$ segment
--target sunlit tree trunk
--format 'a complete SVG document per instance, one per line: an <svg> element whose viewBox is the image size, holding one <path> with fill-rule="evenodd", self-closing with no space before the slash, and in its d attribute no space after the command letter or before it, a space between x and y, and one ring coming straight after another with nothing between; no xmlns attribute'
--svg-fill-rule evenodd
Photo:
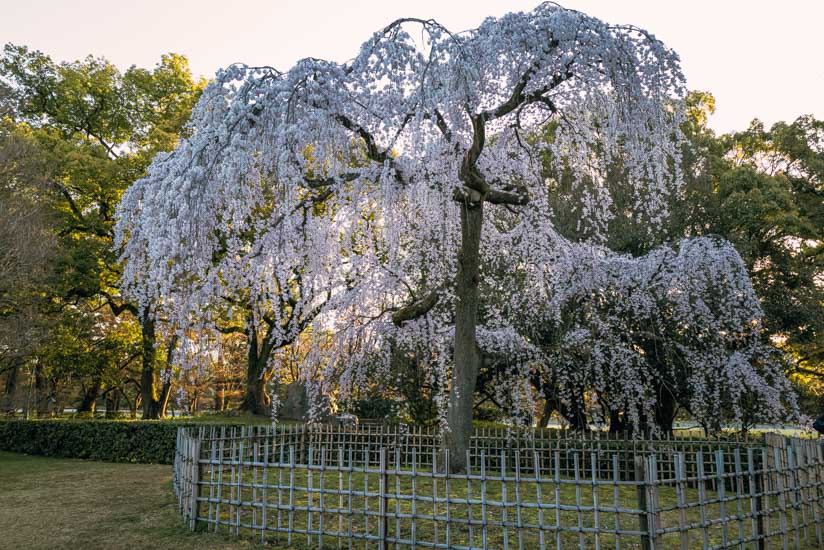
<svg viewBox="0 0 824 550"><path fill-rule="evenodd" d="M215 391L215 395L214 408L216 412L223 412L226 408L226 384L222 381L216 383Z"/></svg>
<svg viewBox="0 0 824 550"><path fill-rule="evenodd" d="M142 419L156 419L160 418L161 407L158 398L155 382L156 350L155 346L156 340L155 323L152 317L146 312L141 318L142 348L141 392L142 412Z"/></svg>

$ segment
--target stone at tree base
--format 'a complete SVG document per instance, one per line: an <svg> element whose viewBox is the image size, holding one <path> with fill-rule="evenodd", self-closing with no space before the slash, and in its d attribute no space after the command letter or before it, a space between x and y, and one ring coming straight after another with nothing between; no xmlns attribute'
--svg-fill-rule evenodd
<svg viewBox="0 0 824 550"><path fill-rule="evenodd" d="M295 381L287 385L286 392L286 397L278 412L278 416L284 419L306 421L309 419L309 401L305 383Z"/></svg>

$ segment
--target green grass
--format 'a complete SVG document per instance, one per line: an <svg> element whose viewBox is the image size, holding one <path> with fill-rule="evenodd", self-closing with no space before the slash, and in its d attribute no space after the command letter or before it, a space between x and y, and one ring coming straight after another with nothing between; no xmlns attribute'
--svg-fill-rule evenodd
<svg viewBox="0 0 824 550"><path fill-rule="evenodd" d="M210 533L191 533L183 527L171 488L171 467L164 465L118 464L66 459L47 458L0 452L0 548L26 550L33 549L133 549L150 548L199 549L226 549L259 548L249 542Z"/></svg>

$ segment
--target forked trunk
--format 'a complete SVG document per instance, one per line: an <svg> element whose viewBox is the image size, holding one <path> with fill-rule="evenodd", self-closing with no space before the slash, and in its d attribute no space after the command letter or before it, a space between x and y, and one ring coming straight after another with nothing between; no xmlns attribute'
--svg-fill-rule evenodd
<svg viewBox="0 0 824 550"><path fill-rule="evenodd" d="M451 472L466 472L466 453L472 433L473 403L474 393L481 362L481 355L476 342L476 331L478 319L480 271L480 245L483 216L483 201L463 202L461 206L461 227L462 237L458 260L458 268L456 280L456 293L457 301L455 313L454 363L447 415L448 430L444 436L445 449L449 452L448 466Z"/></svg>
<svg viewBox="0 0 824 550"><path fill-rule="evenodd" d="M92 382L91 386L85 389L83 398L77 409L77 413L94 413L96 408L96 402L99 396L102 385L102 380L99 378L95 378Z"/></svg>

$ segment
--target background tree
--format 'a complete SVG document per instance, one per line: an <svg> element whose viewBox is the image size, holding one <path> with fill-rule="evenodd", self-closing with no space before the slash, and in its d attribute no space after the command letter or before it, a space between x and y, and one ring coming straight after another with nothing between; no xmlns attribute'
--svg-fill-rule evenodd
<svg viewBox="0 0 824 550"><path fill-rule="evenodd" d="M673 225L673 232L687 235L716 234L730 241L740 253L751 275L754 287L764 309L764 338L790 354L793 360L791 370L803 387L811 387L822 371L822 334L824 330L824 295L822 255L824 220L822 216L822 183L824 160L824 124L810 116L802 116L792 123L780 122L768 130L756 119L746 131L717 136L707 127L707 120L714 110L714 100L709 93L695 93L691 95L693 116L688 117L690 124L685 130L691 146L685 157L686 192ZM819 403L807 412L817 415Z"/></svg>
<svg viewBox="0 0 824 550"><path fill-rule="evenodd" d="M43 53L8 44L0 61L0 76L12 92L14 120L31 128L33 138L55 163L48 182L55 194L47 204L56 217L56 230L63 259L56 278L45 291L57 302L81 310L90 315L101 306L108 307L115 316L127 315L139 321L143 340L142 369L140 380L144 417L155 418L163 413L156 389L156 375L158 371L153 320L119 296L116 285L121 273L112 245L114 209L124 189L143 173L149 160L158 152L173 147L204 85L192 77L185 58L174 54L164 56L152 71L133 67L122 73L105 59L91 57L71 63L56 63Z"/></svg>
<svg viewBox="0 0 824 550"><path fill-rule="evenodd" d="M774 342L792 354L798 362L797 371L821 377L824 358L821 353L824 335L824 195L824 122L806 116L789 123L777 123L768 131L757 120L745 131L722 137L727 165L714 179L715 193L710 197L701 197L706 205L703 217L699 218L706 231L723 235L733 243L743 256L752 274L753 283L764 304L767 332Z"/></svg>
<svg viewBox="0 0 824 550"><path fill-rule="evenodd" d="M0 401L0 410L12 410L16 408L14 398L24 364L48 338L54 320L49 304L40 291L55 274L54 265L61 255L57 247L57 239L48 209L43 205L50 197L48 179L52 167L47 154L41 150L30 134L7 119L0 121L0 375L5 374L5 386Z"/></svg>

